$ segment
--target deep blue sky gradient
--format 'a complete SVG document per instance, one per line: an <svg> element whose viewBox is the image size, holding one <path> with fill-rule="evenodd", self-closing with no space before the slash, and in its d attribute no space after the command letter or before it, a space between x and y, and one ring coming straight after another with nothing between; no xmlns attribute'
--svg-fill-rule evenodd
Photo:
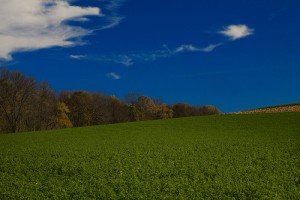
<svg viewBox="0 0 300 200"><path fill-rule="evenodd" d="M121 98L127 93L132 91L156 98L162 98L166 103L185 102L196 105L210 104L218 106L221 110L226 112L278 104L300 102L300 1L296 0L208 0L126 0L117 12L126 18L119 25L111 29L97 31L83 39L88 44L71 48L54 48L30 52L13 54L14 60L4 64L10 69L20 70L26 74L34 77L39 81L47 81L56 91L67 90L77 90L100 91L110 94L116 95ZM146 62L141 60L128 67L115 63L103 62L89 59L77 60L68 58L70 54L87 55L96 57L100 55L125 54L136 52L154 51L160 49L165 45L173 49L183 44L191 44L201 47L222 42L224 44L210 53L198 52L188 52L169 57ZM232 24L244 24L255 30L255 34L239 40L232 41L217 32ZM83 26L91 29L95 29L101 26L102 21L96 17L92 17L90 22L86 22ZM100 2L95 0L75 1L77 5L101 6ZM106 73L115 72L121 75L121 80L114 80L107 78Z"/></svg>

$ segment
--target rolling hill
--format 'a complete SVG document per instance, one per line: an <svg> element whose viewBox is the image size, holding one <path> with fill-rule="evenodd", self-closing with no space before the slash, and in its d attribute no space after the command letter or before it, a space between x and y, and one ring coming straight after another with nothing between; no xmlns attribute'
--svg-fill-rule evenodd
<svg viewBox="0 0 300 200"><path fill-rule="evenodd" d="M40 132L0 135L0 199L42 199L46 198L57 199L160 199L164 198L169 199L179 198L184 199L263 199L300 199L300 113L281 113L277 114L222 115L218 116L196 117L119 124Z"/></svg>

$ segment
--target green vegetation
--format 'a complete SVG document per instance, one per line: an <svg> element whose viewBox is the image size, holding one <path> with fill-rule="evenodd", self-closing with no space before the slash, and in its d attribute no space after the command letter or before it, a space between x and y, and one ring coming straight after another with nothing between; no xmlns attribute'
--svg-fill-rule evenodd
<svg viewBox="0 0 300 200"><path fill-rule="evenodd" d="M242 199L250 198L273 199L300 199L300 113L282 113L281 114L231 115L182 118L175 119L128 123L43 132L0 135L0 199L14 199L27 198L32 199L49 198L60 199L64 198L77 199L82 198L115 199L119 198L134 199L140 198L149 199L165 198L170 199L177 197L183 199L203 198Z"/></svg>

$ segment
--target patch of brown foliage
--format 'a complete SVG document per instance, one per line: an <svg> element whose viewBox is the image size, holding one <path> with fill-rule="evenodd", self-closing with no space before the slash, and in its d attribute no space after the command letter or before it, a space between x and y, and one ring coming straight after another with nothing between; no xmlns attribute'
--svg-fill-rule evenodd
<svg viewBox="0 0 300 200"><path fill-rule="evenodd" d="M236 114L244 114L261 113L272 113L289 112L300 112L300 104L296 105L292 105L280 106L264 108L257 109L245 111L243 111L235 113Z"/></svg>

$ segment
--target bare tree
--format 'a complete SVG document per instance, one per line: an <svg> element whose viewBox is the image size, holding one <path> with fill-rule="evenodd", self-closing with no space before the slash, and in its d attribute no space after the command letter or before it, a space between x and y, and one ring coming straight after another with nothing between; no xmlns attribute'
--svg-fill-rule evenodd
<svg viewBox="0 0 300 200"><path fill-rule="evenodd" d="M56 99L55 93L52 90L47 83L42 83L38 85L33 98L31 98L31 109L29 106L29 113L31 110L31 114L28 117L26 121L26 125L28 130L35 130L33 131L43 130L54 129L52 128L56 126L56 114L58 103Z"/></svg>
<svg viewBox="0 0 300 200"><path fill-rule="evenodd" d="M34 80L30 78L26 78L25 76L18 72L12 72L5 69L1 69L0 74L0 111L3 115L4 127L3 129L7 132L14 132L14 133L22 129L22 124L24 121L25 114L28 110L29 104L30 104L30 100L33 96L35 91L36 84Z"/></svg>

